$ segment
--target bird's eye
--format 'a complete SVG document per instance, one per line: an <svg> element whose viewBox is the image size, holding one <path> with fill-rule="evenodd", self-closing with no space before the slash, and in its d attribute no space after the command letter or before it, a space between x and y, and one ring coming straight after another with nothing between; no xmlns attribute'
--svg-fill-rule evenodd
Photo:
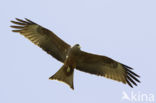
<svg viewBox="0 0 156 103"><path fill-rule="evenodd" d="M79 46L79 44L76 44L76 46Z"/></svg>

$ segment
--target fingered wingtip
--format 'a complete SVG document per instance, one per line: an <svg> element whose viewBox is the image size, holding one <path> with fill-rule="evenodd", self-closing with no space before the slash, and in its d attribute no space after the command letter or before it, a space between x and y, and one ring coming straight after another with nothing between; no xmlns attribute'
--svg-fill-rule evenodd
<svg viewBox="0 0 156 103"><path fill-rule="evenodd" d="M22 19L16 18L14 18L18 21Z"/></svg>
<svg viewBox="0 0 156 103"><path fill-rule="evenodd" d="M21 30L12 30L12 32L21 32Z"/></svg>
<svg viewBox="0 0 156 103"><path fill-rule="evenodd" d="M26 20L30 20L28 18L24 18Z"/></svg>
<svg viewBox="0 0 156 103"><path fill-rule="evenodd" d="M12 20L9 21L12 23L14 23L14 21Z"/></svg>
<svg viewBox="0 0 156 103"><path fill-rule="evenodd" d="M21 26L17 26L11 25L10 27L18 29L23 29L25 27Z"/></svg>
<svg viewBox="0 0 156 103"><path fill-rule="evenodd" d="M35 24L36 24L36 23L27 18L23 18L30 23Z"/></svg>
<svg viewBox="0 0 156 103"><path fill-rule="evenodd" d="M28 24L33 23L26 20L23 20L18 18L14 18L19 22L25 24L25 25Z"/></svg>

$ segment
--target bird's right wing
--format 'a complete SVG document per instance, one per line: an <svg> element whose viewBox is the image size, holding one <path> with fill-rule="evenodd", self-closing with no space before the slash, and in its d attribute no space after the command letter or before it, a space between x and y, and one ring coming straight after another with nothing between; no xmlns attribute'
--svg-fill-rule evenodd
<svg viewBox="0 0 156 103"><path fill-rule="evenodd" d="M81 50L79 56L78 54L78 59L75 61L77 61L76 64L76 69L78 69L78 70L93 74L103 76L107 78L121 82L125 84L127 84L132 87L133 87L132 84L137 85L136 81L137 82L140 82L137 78L140 76L138 75L132 71L132 68L122 64L110 58L103 56L93 54L82 51Z"/></svg>
<svg viewBox="0 0 156 103"><path fill-rule="evenodd" d="M70 45L69 45L62 40L54 34L54 33L47 29L27 19L23 20L19 19L15 19L18 21L10 21L15 24L17 24L10 27L17 29L15 30L11 30L14 32L18 32L23 35L35 44L42 48L44 50L48 53L54 57L58 60L62 62L64 62L65 59L68 51L70 49Z"/></svg>

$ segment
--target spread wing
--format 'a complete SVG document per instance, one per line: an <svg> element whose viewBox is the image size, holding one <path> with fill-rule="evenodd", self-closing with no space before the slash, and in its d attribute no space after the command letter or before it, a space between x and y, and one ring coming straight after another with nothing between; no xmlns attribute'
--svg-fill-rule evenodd
<svg viewBox="0 0 156 103"><path fill-rule="evenodd" d="M107 78L121 82L125 84L127 84L132 87L133 87L132 83L133 84L137 86L136 82L140 82L137 78L140 76L130 70L132 70L132 68L117 62L109 58L104 56L96 55L84 52L85 51L81 51L76 64L77 65L76 68L77 69L81 71L87 72L89 73L98 75L103 76Z"/></svg>
<svg viewBox="0 0 156 103"><path fill-rule="evenodd" d="M47 29L27 19L23 20L19 19L16 18L17 21L10 21L16 25L10 27L17 29L15 30L11 30L14 32L18 32L23 35L35 44L42 48L44 50L48 53L54 57L58 60L62 62L64 62L67 53L70 48L70 45L69 45L62 40L54 34L54 33Z"/></svg>

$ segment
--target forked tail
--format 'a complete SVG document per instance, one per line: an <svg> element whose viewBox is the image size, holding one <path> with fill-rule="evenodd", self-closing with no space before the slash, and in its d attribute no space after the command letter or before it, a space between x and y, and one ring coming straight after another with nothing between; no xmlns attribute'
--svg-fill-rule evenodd
<svg viewBox="0 0 156 103"><path fill-rule="evenodd" d="M69 66L63 65L54 75L49 78L51 80L56 80L61 81L67 84L73 89L74 89L73 82L73 75L74 69L70 68Z"/></svg>

